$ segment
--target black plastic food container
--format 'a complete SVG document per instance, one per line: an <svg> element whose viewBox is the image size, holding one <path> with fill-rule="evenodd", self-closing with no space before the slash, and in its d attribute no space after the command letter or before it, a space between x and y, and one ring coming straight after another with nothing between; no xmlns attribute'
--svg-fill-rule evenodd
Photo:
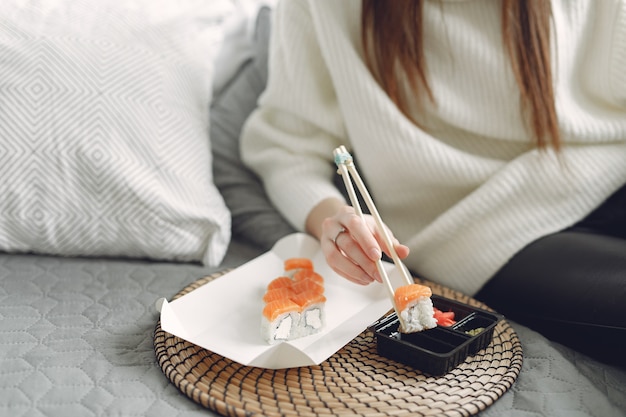
<svg viewBox="0 0 626 417"><path fill-rule="evenodd" d="M410 366L423 372L435 376L439 376L448 372L466 359L468 355L473 355L490 344L493 337L494 327L504 317L500 314L475 307L440 296L432 295L433 306L443 312L454 311L456 323L449 327L438 327L420 332L403 334L399 332L399 321L395 312L375 322L368 328L375 333L378 354Z"/></svg>

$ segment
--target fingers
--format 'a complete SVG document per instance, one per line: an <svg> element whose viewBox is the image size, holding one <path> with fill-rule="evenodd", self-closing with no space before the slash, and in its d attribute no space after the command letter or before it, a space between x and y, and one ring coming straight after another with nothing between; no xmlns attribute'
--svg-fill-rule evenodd
<svg viewBox="0 0 626 417"><path fill-rule="evenodd" d="M376 227L372 228L373 220L368 216L365 217L371 221L369 223L358 215L356 213L352 207L347 206L339 217L340 222L349 232L350 237L356 242L363 253L370 260L375 262L381 258L382 254L381 248L378 241L373 233Z"/></svg>
<svg viewBox="0 0 626 417"><path fill-rule="evenodd" d="M386 229L389 236L393 244L393 248L400 259L403 259L407 257L409 253L409 249L407 246L400 243L397 238L394 237L392 232L388 229ZM388 248L382 235L379 233L377 228L374 228L373 231L385 254L391 258L392 256L391 250Z"/></svg>
<svg viewBox="0 0 626 417"><path fill-rule="evenodd" d="M372 216L368 215L365 216L365 221L354 212L353 215L347 219L343 220L343 224L347 224L346 228L350 230L350 234L354 240L358 243L370 259L375 262L381 258L382 254L381 249L390 257L392 257L391 250L387 247L385 238L379 231L376 222ZM388 227L384 225L386 231L394 246L393 248L400 259L406 258L409 253L409 248L401 244Z"/></svg>
<svg viewBox="0 0 626 417"><path fill-rule="evenodd" d="M328 263L335 272L355 283L365 285L375 281L382 281L375 262L380 259L382 252L368 225L357 215L352 207L346 205L334 216L323 220L321 242L322 250Z"/></svg>
<svg viewBox="0 0 626 417"><path fill-rule="evenodd" d="M357 284L366 285L374 281L382 282L375 262L370 259L363 251L356 241L351 236L347 230L338 236L334 244L335 248L331 251L327 257L327 261L336 272Z"/></svg>
<svg viewBox="0 0 626 417"><path fill-rule="evenodd" d="M376 263L381 259L383 249L388 256L392 257L391 252L385 243L383 236L378 232L375 221L371 216L367 215L363 218L356 213L353 207L344 205L334 216L324 219L322 223L322 234L320 240L322 250L329 266L338 274L357 284L366 285L375 281L383 282ZM394 249L400 260L407 257L410 249L398 241L388 229L386 229L394 245Z"/></svg>

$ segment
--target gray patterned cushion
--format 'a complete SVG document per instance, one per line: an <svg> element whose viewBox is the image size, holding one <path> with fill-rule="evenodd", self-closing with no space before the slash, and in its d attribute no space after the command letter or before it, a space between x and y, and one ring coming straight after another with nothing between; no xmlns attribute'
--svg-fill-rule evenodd
<svg viewBox="0 0 626 417"><path fill-rule="evenodd" d="M219 264L230 240L230 214L212 180L212 162L208 132L213 58L220 44L224 18L231 11L229 0L65 0L47 3L35 0L1 0L0 13L0 251L33 252L61 255L142 257Z"/></svg>

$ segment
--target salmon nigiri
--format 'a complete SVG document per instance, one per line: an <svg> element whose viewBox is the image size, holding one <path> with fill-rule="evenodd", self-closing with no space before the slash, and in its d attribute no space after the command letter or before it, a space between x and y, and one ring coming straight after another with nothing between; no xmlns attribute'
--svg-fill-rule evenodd
<svg viewBox="0 0 626 417"><path fill-rule="evenodd" d="M410 284L396 288L394 295L394 299L397 311L400 317L401 326L400 331L403 333L412 333L436 327L437 322L434 316L434 311L431 298L432 292L430 288L426 286L418 284Z"/></svg>

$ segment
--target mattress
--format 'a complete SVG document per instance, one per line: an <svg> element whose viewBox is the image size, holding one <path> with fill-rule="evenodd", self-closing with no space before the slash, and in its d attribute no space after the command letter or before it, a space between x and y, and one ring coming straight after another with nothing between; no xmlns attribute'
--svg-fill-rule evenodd
<svg viewBox="0 0 626 417"><path fill-rule="evenodd" d="M242 242L233 241L220 268L206 268L198 265L117 259L66 258L45 256L0 254L0 416L119 416L138 415L161 416L204 416L212 414L179 391L165 376L156 361L153 343L153 335L159 316L154 303L160 297L171 297L193 281L222 269L236 267L260 254L259 250ZM503 396L480 414L484 416L626 416L626 370L605 365L545 338L524 326L511 322L523 345L524 359L522 370L516 382Z"/></svg>

